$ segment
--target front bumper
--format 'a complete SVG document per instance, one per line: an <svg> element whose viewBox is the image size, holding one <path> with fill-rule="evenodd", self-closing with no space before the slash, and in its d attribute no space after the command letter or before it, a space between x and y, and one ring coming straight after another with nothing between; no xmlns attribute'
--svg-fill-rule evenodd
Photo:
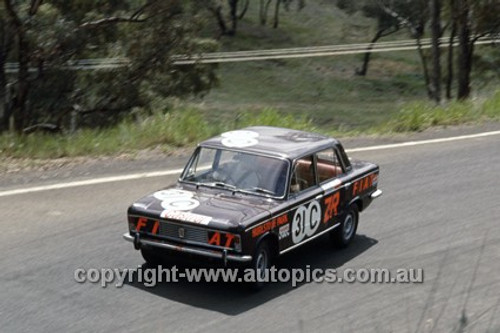
<svg viewBox="0 0 500 333"><path fill-rule="evenodd" d="M240 262L248 262L252 260L252 256L246 255L240 255L228 253L227 251L219 251L200 248L188 245L181 245L169 242L164 240L148 239L144 239L140 238L139 233L134 236L129 233L125 233L123 236L124 239L135 244L136 249L139 249L141 245L145 245L153 247L163 248L164 249L192 254L207 257L219 259L223 260L225 264L227 261Z"/></svg>
<svg viewBox="0 0 500 333"><path fill-rule="evenodd" d="M372 193L371 193L370 197L371 199L375 199L381 196L383 192L381 191L383 190L378 189L376 190Z"/></svg>

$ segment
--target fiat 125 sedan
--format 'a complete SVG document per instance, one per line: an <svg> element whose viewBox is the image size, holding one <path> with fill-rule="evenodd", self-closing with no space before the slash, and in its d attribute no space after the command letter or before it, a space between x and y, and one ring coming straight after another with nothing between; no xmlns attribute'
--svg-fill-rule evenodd
<svg viewBox="0 0 500 333"><path fill-rule="evenodd" d="M128 210L128 231L123 237L133 243L149 264L158 264L163 256L183 252L199 257L219 258L225 265L228 261L244 263L257 270L268 268L273 258L292 250L328 232L334 244L339 247L345 247L353 240L358 226L359 214L369 206L373 199L381 195L381 190L377 189L379 167L372 163L350 160L338 140L313 133L274 127L251 127L229 132L200 143L189 160L176 185L153 193L132 204Z"/></svg>

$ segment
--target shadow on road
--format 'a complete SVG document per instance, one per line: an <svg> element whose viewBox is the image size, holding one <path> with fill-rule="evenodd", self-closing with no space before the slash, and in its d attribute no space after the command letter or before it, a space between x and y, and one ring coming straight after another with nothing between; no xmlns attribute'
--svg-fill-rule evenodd
<svg viewBox="0 0 500 333"><path fill-rule="evenodd" d="M229 315L237 315L265 303L270 300L304 286L305 282L294 288L290 283L270 283L258 292L251 291L248 285L242 283L206 282L188 282L184 279L180 279L178 283L159 283L153 287L147 287L142 283L138 283L135 276L133 282L126 285L134 287L161 297L192 306L220 312ZM337 268L366 251L378 243L376 240L363 235L358 235L347 249L335 250L329 241L329 237L322 237L282 256L276 260L275 265L278 270L282 268L290 269L297 268L305 269L308 265L311 270L318 268L322 269ZM179 269L188 268L213 267L205 265L201 266L193 263L178 262L174 263ZM143 268L149 268L144 263Z"/></svg>

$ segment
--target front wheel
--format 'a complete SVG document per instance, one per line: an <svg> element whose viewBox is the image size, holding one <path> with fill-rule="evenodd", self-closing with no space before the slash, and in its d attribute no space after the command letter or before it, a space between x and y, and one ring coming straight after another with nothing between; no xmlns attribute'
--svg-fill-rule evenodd
<svg viewBox="0 0 500 333"><path fill-rule="evenodd" d="M158 251L153 248L149 247L145 247L143 246L140 251L141 251L142 256L148 265L153 266L158 266L162 263L163 259L161 255L162 254L157 253L160 251Z"/></svg>
<svg viewBox="0 0 500 333"><path fill-rule="evenodd" d="M334 244L337 248L345 248L350 244L356 233L357 228L358 224L359 214L357 204L352 204L344 216L340 226L334 229L331 234L332 240Z"/></svg>
<svg viewBox="0 0 500 333"><path fill-rule="evenodd" d="M259 243L258 247L255 249L253 257L249 268L254 270L254 275L255 281L251 282L250 288L257 291L263 288L266 282L266 277L269 273L268 271L270 266L271 260L271 256L268 243L264 240Z"/></svg>

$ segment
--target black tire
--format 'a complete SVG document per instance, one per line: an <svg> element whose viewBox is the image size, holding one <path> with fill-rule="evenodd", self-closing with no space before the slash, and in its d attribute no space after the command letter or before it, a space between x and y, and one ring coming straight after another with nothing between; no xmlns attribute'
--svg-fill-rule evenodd
<svg viewBox="0 0 500 333"><path fill-rule="evenodd" d="M163 258L159 251L154 249L154 248L144 246L140 249L142 256L148 265L153 266L158 266L163 263Z"/></svg>
<svg viewBox="0 0 500 333"><path fill-rule="evenodd" d="M255 291L261 290L265 286L266 282L262 279L266 276L264 275L270 273L264 271L269 269L271 265L271 258L272 260L270 249L267 241L263 239L259 244L255 250L249 268L253 269L255 273L254 275L256 279L252 282L250 282L250 288Z"/></svg>
<svg viewBox="0 0 500 333"><path fill-rule="evenodd" d="M355 203L349 207L346 213L342 218L340 226L332 230L331 236L334 246L338 248L346 248L351 242L354 238L357 230L359 218L359 214L358 207Z"/></svg>

